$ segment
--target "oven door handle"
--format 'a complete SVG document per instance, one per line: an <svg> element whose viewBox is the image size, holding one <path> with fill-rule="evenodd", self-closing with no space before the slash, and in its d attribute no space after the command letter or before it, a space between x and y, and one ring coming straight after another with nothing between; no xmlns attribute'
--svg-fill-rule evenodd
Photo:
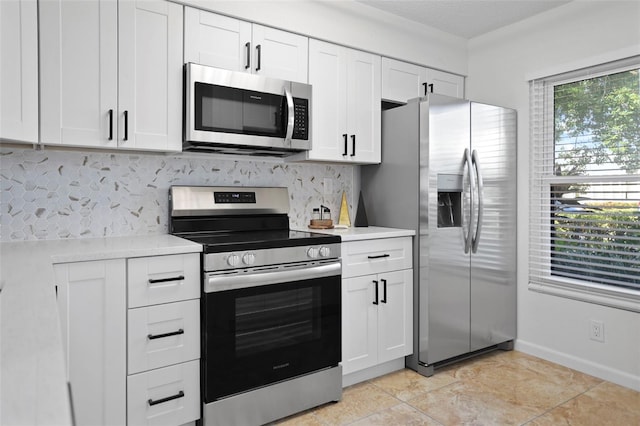
<svg viewBox="0 0 640 426"><path fill-rule="evenodd" d="M301 281L318 278L334 276L341 274L341 262L338 261L309 267L284 269L244 274L232 274L206 273L204 279L204 292L207 293L253 287L297 281Z"/></svg>

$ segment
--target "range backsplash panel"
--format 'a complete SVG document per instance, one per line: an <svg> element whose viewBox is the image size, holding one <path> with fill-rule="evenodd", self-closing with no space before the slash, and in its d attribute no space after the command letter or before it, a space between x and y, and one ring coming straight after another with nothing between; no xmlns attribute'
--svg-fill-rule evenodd
<svg viewBox="0 0 640 426"><path fill-rule="evenodd" d="M331 209L333 219L337 221L342 193L346 191L350 211L353 211L352 190L355 166L302 163L285 163L268 160L239 160L213 158L205 155L118 153L91 152L87 151L35 150L30 147L0 147L0 241L102 237L168 233L168 190L171 185L262 186L284 186L289 189L290 203L290 224L292 228L306 228L313 208L322 203ZM331 185L329 194L325 194L324 182L328 178Z"/></svg>

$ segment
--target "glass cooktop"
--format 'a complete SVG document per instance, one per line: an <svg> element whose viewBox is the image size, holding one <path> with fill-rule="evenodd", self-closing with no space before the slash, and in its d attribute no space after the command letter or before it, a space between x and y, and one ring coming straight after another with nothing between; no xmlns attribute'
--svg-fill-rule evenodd
<svg viewBox="0 0 640 426"><path fill-rule="evenodd" d="M203 245L203 251L206 253L216 253L243 250L251 250L290 247L336 243L340 243L342 239L338 236L302 231L287 230L269 230L265 231L244 231L222 232L200 234L196 233L179 235L179 236Z"/></svg>

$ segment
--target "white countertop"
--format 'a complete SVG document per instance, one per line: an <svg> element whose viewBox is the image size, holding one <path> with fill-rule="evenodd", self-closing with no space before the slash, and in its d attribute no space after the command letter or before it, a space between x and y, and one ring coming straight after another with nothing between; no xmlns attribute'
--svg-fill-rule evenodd
<svg viewBox="0 0 640 426"><path fill-rule="evenodd" d="M307 231L340 236L343 242L352 241L399 237L411 236L415 235L415 231L406 229L388 228L382 227L371 226L367 227L352 227L345 229L337 228L324 230L312 229L304 229Z"/></svg>
<svg viewBox="0 0 640 426"><path fill-rule="evenodd" d="M0 365L0 425L71 425L71 419L59 321L55 296L53 264L73 262L199 252L203 250L199 244L170 235L118 237L69 240L11 242L0 243Z"/></svg>

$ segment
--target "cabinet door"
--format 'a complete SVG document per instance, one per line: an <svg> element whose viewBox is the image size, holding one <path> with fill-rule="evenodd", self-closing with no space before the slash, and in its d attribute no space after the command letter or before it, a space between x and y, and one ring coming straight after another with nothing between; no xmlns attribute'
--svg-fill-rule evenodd
<svg viewBox="0 0 640 426"><path fill-rule="evenodd" d="M375 300L375 274L361 277L342 279L342 355L343 375L376 365L378 361L378 305L374 304Z"/></svg>
<svg viewBox="0 0 640 426"><path fill-rule="evenodd" d="M464 99L464 77L432 69L427 69L427 81L430 85L433 84L433 93Z"/></svg>
<svg viewBox="0 0 640 426"><path fill-rule="evenodd" d="M253 53L252 72L263 76L304 83L308 83L308 38L295 34L254 24L252 29Z"/></svg>
<svg viewBox="0 0 640 426"><path fill-rule="evenodd" d="M162 0L152 1L119 1L119 78L118 147L123 148L165 151L180 151L182 144L182 121L183 6Z"/></svg>
<svg viewBox="0 0 640 426"><path fill-rule="evenodd" d="M80 0L53 0L39 2L40 38L40 57L41 143L48 144L84 146L112 148L116 146L116 123L118 87L118 58L117 53L118 3L113 0L87 1Z"/></svg>
<svg viewBox="0 0 640 426"><path fill-rule="evenodd" d="M0 138L33 143L38 143L38 16L36 0L5 0L0 2L0 94Z"/></svg>
<svg viewBox="0 0 640 426"><path fill-rule="evenodd" d="M346 49L340 46L315 40L309 40L309 83L313 85L312 104L312 149L308 154L308 158L313 160L344 161L347 157L347 148L345 140L348 136L346 116L346 100L347 64Z"/></svg>
<svg viewBox="0 0 640 426"><path fill-rule="evenodd" d="M80 425L126 425L126 281L124 259L114 260L60 264L53 265L58 291L58 302L68 381L70 382L76 423Z"/></svg>
<svg viewBox="0 0 640 426"><path fill-rule="evenodd" d="M347 115L349 134L348 148L350 160L360 163L380 163L381 159L381 60L380 56L355 50L349 50L349 62L347 88Z"/></svg>
<svg viewBox="0 0 640 426"><path fill-rule="evenodd" d="M412 313L413 269L385 273L378 276L380 288L380 301L378 315L379 339L379 358L377 362L381 363L406 356L412 353L413 332Z"/></svg>
<svg viewBox="0 0 640 426"><path fill-rule="evenodd" d="M405 103L410 99L426 95L424 83L427 83L427 68L416 65L388 58L382 58L382 99L393 102L401 103Z"/></svg>
<svg viewBox="0 0 640 426"><path fill-rule="evenodd" d="M250 72L251 64L251 54L253 50L251 46L251 23L201 10L189 7L185 7L184 63L190 62L236 71L243 71Z"/></svg>

